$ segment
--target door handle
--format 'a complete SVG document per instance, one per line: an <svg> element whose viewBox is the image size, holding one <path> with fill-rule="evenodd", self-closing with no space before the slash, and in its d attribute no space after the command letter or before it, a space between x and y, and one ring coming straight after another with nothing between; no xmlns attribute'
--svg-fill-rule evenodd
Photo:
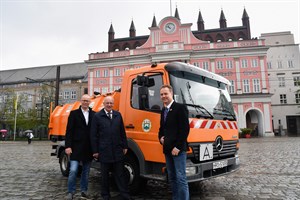
<svg viewBox="0 0 300 200"><path fill-rule="evenodd" d="M125 126L127 128L129 128L134 129L135 127L134 128L133 124L130 124Z"/></svg>

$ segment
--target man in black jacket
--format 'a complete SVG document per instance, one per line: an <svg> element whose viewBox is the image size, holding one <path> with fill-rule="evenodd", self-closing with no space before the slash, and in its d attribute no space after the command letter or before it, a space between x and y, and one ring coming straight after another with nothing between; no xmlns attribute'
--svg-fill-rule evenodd
<svg viewBox="0 0 300 200"><path fill-rule="evenodd" d="M90 141L90 132L91 122L93 117L95 113L89 106L91 97L86 94L81 97L81 105L78 109L71 111L68 120L67 129L66 127L65 153L70 156L70 168L68 180L68 195L66 199L72 199L76 191L76 179L78 171L78 167L81 162L82 164L82 171L80 183L81 195L84 198L88 198L87 194L88 186L88 180L91 163L92 159L93 159Z"/></svg>
<svg viewBox="0 0 300 200"><path fill-rule="evenodd" d="M165 107L162 109L161 116L159 134L159 140L163 147L163 153L165 154L167 171L169 180L172 190L172 200L189 200L189 190L186 178L186 159L187 157L186 152L188 149L187 138L190 130L188 116L188 111L185 105L177 103L173 100L173 88L169 85L163 85L160 90L161 99Z"/></svg>
<svg viewBox="0 0 300 200"><path fill-rule="evenodd" d="M101 196L106 200L110 199L109 182L109 171L112 170L115 180L123 200L127 200L130 199L128 190L128 186L126 182L124 168L124 163L123 161L128 148L126 133L125 132L123 120L121 115L118 111L112 110L114 103L114 99L110 96L106 96L103 102L104 107L100 112L96 113L93 119L91 129L91 141L93 153L94 158L99 159L101 166Z"/></svg>

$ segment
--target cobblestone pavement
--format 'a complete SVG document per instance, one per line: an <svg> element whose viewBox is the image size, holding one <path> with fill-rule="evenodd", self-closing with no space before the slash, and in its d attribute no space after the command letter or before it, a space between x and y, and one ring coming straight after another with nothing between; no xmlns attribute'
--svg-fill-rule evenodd
<svg viewBox="0 0 300 200"><path fill-rule="evenodd" d="M295 200L300 198L300 137L273 137L271 138L261 138L241 139L240 154L241 167L237 172L226 176L206 180L190 188L191 200L222 200L281 199ZM20 142L0 141L0 199L4 200L65 199L67 188L67 178L62 176L59 168L58 159L50 156L51 150L51 142L34 141L29 145L25 142ZM171 195L165 183L160 182L150 181L145 188L138 196L132 196L136 200L144 200L161 199L166 200L171 199ZM91 169L89 192L93 199L100 199L100 183L98 171ZM113 187L112 192L113 199L117 199L118 194ZM75 197L79 200L79 192Z"/></svg>

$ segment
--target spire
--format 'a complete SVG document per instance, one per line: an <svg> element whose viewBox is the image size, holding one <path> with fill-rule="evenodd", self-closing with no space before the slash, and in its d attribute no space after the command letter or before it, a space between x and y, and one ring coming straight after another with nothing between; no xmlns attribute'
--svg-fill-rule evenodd
<svg viewBox="0 0 300 200"><path fill-rule="evenodd" d="M199 10L198 20L197 23L198 27L198 31L203 31L204 29L204 21L202 17L201 11Z"/></svg>
<svg viewBox="0 0 300 200"><path fill-rule="evenodd" d="M244 7L242 19L249 19L249 17L247 13L245 8Z"/></svg>
<svg viewBox="0 0 300 200"><path fill-rule="evenodd" d="M221 13L219 21L220 25L220 28L227 28L226 20L223 10L221 10Z"/></svg>
<svg viewBox="0 0 300 200"><path fill-rule="evenodd" d="M152 23L151 27L157 27L157 25L155 16L154 14Z"/></svg>
<svg viewBox="0 0 300 200"><path fill-rule="evenodd" d="M108 33L115 33L113 27L112 22Z"/></svg>
<svg viewBox="0 0 300 200"><path fill-rule="evenodd" d="M131 25L129 31L129 36L132 37L136 37L136 31L133 20L132 19Z"/></svg>
<svg viewBox="0 0 300 200"><path fill-rule="evenodd" d="M245 7L243 11L242 21L242 25L247 28L247 36L250 40L251 36L250 25L249 17L247 13Z"/></svg>
<svg viewBox="0 0 300 200"><path fill-rule="evenodd" d="M175 16L180 22L180 19L177 7L176 5Z"/></svg>

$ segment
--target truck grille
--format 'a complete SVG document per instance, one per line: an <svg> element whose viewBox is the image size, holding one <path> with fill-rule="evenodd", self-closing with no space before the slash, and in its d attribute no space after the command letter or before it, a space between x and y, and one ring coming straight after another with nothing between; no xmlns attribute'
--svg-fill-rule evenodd
<svg viewBox="0 0 300 200"><path fill-rule="evenodd" d="M237 151L236 147L237 141L235 140L231 141L223 141L223 148L221 151L217 151L216 146L214 141L213 145L213 160L217 160L226 158L234 156ZM191 147L193 151L193 155L189 156L194 162L199 163L199 154L200 146L199 148L200 143L191 143L190 142L189 147ZM205 162L204 160L203 162Z"/></svg>

